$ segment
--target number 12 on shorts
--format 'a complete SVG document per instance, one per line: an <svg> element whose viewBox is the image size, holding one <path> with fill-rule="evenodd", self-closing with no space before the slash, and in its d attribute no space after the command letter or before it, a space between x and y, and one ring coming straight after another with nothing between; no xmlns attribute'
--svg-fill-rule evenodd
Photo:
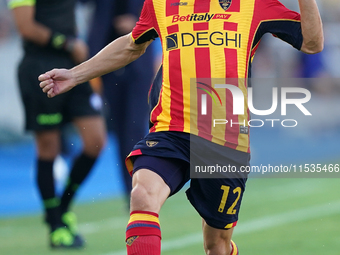
<svg viewBox="0 0 340 255"><path fill-rule="evenodd" d="M222 185L221 188L222 191L223 189L223 193L220 205L218 209L219 213L223 213L225 208L229 193L230 189L230 186ZM234 209L235 207L236 206L241 194L241 189L240 187L236 187L233 191L234 194L237 193L237 197L230 207L228 208L227 213L228 214L236 214L236 209Z"/></svg>

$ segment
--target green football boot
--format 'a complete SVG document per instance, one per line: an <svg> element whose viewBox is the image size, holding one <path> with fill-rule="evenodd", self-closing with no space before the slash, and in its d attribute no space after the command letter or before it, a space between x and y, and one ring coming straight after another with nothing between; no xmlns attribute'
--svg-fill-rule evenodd
<svg viewBox="0 0 340 255"><path fill-rule="evenodd" d="M59 227L50 233L50 244L51 248L55 249L56 248L81 248L84 246L84 242L80 239L76 238L70 231L68 228L64 227Z"/></svg>
<svg viewBox="0 0 340 255"><path fill-rule="evenodd" d="M62 219L63 225L64 223L66 227L74 237L75 241L78 243L82 243L84 246L84 241L82 237L80 236L78 232L77 219L75 213L71 212L67 212L62 215Z"/></svg>

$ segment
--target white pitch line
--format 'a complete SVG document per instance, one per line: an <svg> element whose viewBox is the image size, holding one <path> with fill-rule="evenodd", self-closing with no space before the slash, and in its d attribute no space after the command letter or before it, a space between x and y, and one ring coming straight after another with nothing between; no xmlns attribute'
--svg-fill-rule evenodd
<svg viewBox="0 0 340 255"><path fill-rule="evenodd" d="M248 234L257 231L264 230L296 222L308 220L324 216L328 216L340 213L340 200L325 204L301 209L270 216L259 218L246 222L241 223L235 228L234 235ZM162 242L162 251L166 251L179 249L203 242L202 233L196 233L188 235L182 237ZM118 251L104 254L101 255L126 255L126 249Z"/></svg>
<svg viewBox="0 0 340 255"><path fill-rule="evenodd" d="M79 225L79 231L80 233L89 234L97 233L97 232L105 230L112 230L126 227L128 221L128 217L124 217L115 217L100 221L90 222L84 223Z"/></svg>

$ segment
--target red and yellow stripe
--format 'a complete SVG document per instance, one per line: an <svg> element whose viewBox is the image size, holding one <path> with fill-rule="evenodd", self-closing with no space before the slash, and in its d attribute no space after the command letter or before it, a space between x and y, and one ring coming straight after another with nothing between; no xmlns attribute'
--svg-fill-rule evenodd
<svg viewBox="0 0 340 255"><path fill-rule="evenodd" d="M237 245L236 245L234 241L231 240L231 242L232 250L230 255L238 255L239 254Z"/></svg>
<svg viewBox="0 0 340 255"><path fill-rule="evenodd" d="M207 97L208 111L207 115L198 114L202 91L190 90L190 86L196 88L195 81L203 79L205 84L212 85L211 78L222 78L224 83L226 78L235 78L235 85L241 89L245 97L245 110L247 107L247 90L245 81L236 78L246 78L249 57L251 52L248 46L252 38L249 37L253 14L255 0L247 1L234 1L226 13L230 15L228 21L216 19L212 19L208 22L182 22L173 24L173 15L184 16L195 13L225 13L217 1L195 0L187 0L187 6L173 5L181 1L168 0L162 1L152 0L158 26L157 31L162 39L163 53L163 81L158 103L151 112L151 122L155 124L149 131L153 132L162 131L174 131L189 132L200 136L213 142L246 152L249 148L248 134L240 134L238 125L229 125L214 127L212 121L218 114L218 118L224 117L234 123L247 123L249 118L248 110L244 115L233 115L231 95L228 90L220 96L223 102L223 110L217 110L218 105L214 105L210 97ZM165 37L174 33L185 33L205 30L210 34L215 31L227 31L230 38L237 37L238 41L236 47L231 40L229 47L204 46L194 47L180 47L176 49L167 51ZM195 109L190 108L190 104L196 105Z"/></svg>

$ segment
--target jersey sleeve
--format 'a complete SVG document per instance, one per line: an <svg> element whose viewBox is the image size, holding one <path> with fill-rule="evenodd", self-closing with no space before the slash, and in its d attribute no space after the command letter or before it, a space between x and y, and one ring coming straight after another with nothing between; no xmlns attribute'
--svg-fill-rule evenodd
<svg viewBox="0 0 340 255"><path fill-rule="evenodd" d="M153 14L152 12L152 8L150 8L152 1L145 0L142 11L139 20L134 28L132 32L132 37L135 43L137 44L141 44L151 40L153 40L158 37L158 34L155 28L154 12Z"/></svg>
<svg viewBox="0 0 340 255"><path fill-rule="evenodd" d="M8 5L7 3L9 9L12 9L23 6L35 6L36 0L9 0L7 1Z"/></svg>
<svg viewBox="0 0 340 255"><path fill-rule="evenodd" d="M262 13L264 13L258 32L260 33L260 38L263 34L268 32L288 43L292 45L296 49L300 50L302 45L303 39L301 29L300 14L287 8L277 0L269 0L271 1L266 1L266 5Z"/></svg>

